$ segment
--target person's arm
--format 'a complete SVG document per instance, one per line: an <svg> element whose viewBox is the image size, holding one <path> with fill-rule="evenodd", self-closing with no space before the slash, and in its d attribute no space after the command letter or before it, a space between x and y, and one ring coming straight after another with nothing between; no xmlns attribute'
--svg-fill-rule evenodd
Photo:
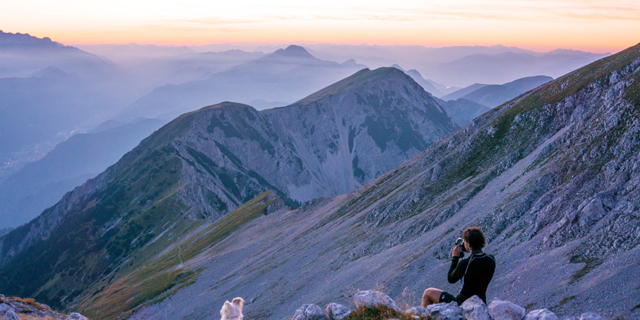
<svg viewBox="0 0 640 320"><path fill-rule="evenodd" d="M449 283L454 283L461 279L464 275L465 270L469 259L464 259L460 260L460 249L457 245L452 251L452 262L448 274L448 279Z"/></svg>

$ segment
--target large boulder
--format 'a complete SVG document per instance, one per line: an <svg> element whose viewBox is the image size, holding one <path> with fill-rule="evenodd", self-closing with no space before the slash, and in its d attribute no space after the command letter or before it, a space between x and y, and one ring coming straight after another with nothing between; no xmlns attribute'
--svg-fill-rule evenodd
<svg viewBox="0 0 640 320"><path fill-rule="evenodd" d="M314 304L305 304L296 311L292 319L293 320L327 320L321 308Z"/></svg>
<svg viewBox="0 0 640 320"><path fill-rule="evenodd" d="M416 306L418 307L413 307L406 311L406 313L409 313L417 316L424 317L429 317L430 315L430 314L427 308L420 306Z"/></svg>
<svg viewBox="0 0 640 320"><path fill-rule="evenodd" d="M578 320L605 320L604 318L599 315L595 314L596 313L586 312L588 313L583 313L579 318Z"/></svg>
<svg viewBox="0 0 640 320"><path fill-rule="evenodd" d="M546 309L539 309L531 311L525 316L524 320L558 320L558 317L552 312L545 308Z"/></svg>
<svg viewBox="0 0 640 320"><path fill-rule="evenodd" d="M385 294L378 291L369 290L357 292L354 297L356 306L359 307L373 308L377 306L385 306L393 309L399 312L399 310L396 304L390 297Z"/></svg>
<svg viewBox="0 0 640 320"><path fill-rule="evenodd" d="M325 313L326 317L330 320L341 320L345 318L350 315L352 311L346 307L340 304L336 303L330 303L326 306L325 311Z"/></svg>
<svg viewBox="0 0 640 320"><path fill-rule="evenodd" d="M487 305L483 301L483 300L476 295L474 295L463 302L463 304L459 307L462 309L464 316L466 320L491 320L488 309Z"/></svg>
<svg viewBox="0 0 640 320"><path fill-rule="evenodd" d="M430 315L433 320L459 320L464 319L462 312L462 309L458 306L456 302L449 303L442 303L434 304L427 306L427 310L429 311Z"/></svg>
<svg viewBox="0 0 640 320"><path fill-rule="evenodd" d="M526 313L524 308L517 305L509 301L504 301L495 299L490 302L488 308L490 316L495 320L522 320Z"/></svg>

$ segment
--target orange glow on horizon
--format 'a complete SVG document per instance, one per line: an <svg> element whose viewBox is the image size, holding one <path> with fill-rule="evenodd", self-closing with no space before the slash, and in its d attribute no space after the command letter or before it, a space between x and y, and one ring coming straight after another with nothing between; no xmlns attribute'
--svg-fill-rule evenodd
<svg viewBox="0 0 640 320"><path fill-rule="evenodd" d="M67 0L44 4L34 0L10 1L0 14L4 32L20 32L51 39L69 45L106 44L145 44L194 46L225 43L278 44L319 44L419 45L433 47L480 45L484 46L499 45L512 46L537 51L547 51L559 48L580 50L602 53L619 51L640 42L640 1L630 0L539 0L449 0L400 0L393 4L383 1L350 1L326 0L321 3L303 4L290 0L273 0L268 5L256 0L238 0L233 5L196 1L159 0L153 1L115 0L109 3L96 3L77 0Z"/></svg>

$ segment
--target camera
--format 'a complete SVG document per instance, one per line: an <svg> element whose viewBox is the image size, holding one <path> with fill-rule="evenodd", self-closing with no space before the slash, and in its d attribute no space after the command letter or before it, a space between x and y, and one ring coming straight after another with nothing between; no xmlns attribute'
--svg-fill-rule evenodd
<svg viewBox="0 0 640 320"><path fill-rule="evenodd" d="M466 252L466 248L465 248L463 239L461 238L457 238L455 242L455 245L459 245L460 247L461 252Z"/></svg>

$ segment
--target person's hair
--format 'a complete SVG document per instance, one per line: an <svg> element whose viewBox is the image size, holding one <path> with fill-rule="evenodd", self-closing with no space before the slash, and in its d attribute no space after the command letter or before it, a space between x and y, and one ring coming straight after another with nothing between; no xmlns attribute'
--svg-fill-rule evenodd
<svg viewBox="0 0 640 320"><path fill-rule="evenodd" d="M483 248L486 244L485 238L483 233L479 227L470 227L466 228L463 232L463 236L464 240L468 243L472 250L478 250Z"/></svg>

